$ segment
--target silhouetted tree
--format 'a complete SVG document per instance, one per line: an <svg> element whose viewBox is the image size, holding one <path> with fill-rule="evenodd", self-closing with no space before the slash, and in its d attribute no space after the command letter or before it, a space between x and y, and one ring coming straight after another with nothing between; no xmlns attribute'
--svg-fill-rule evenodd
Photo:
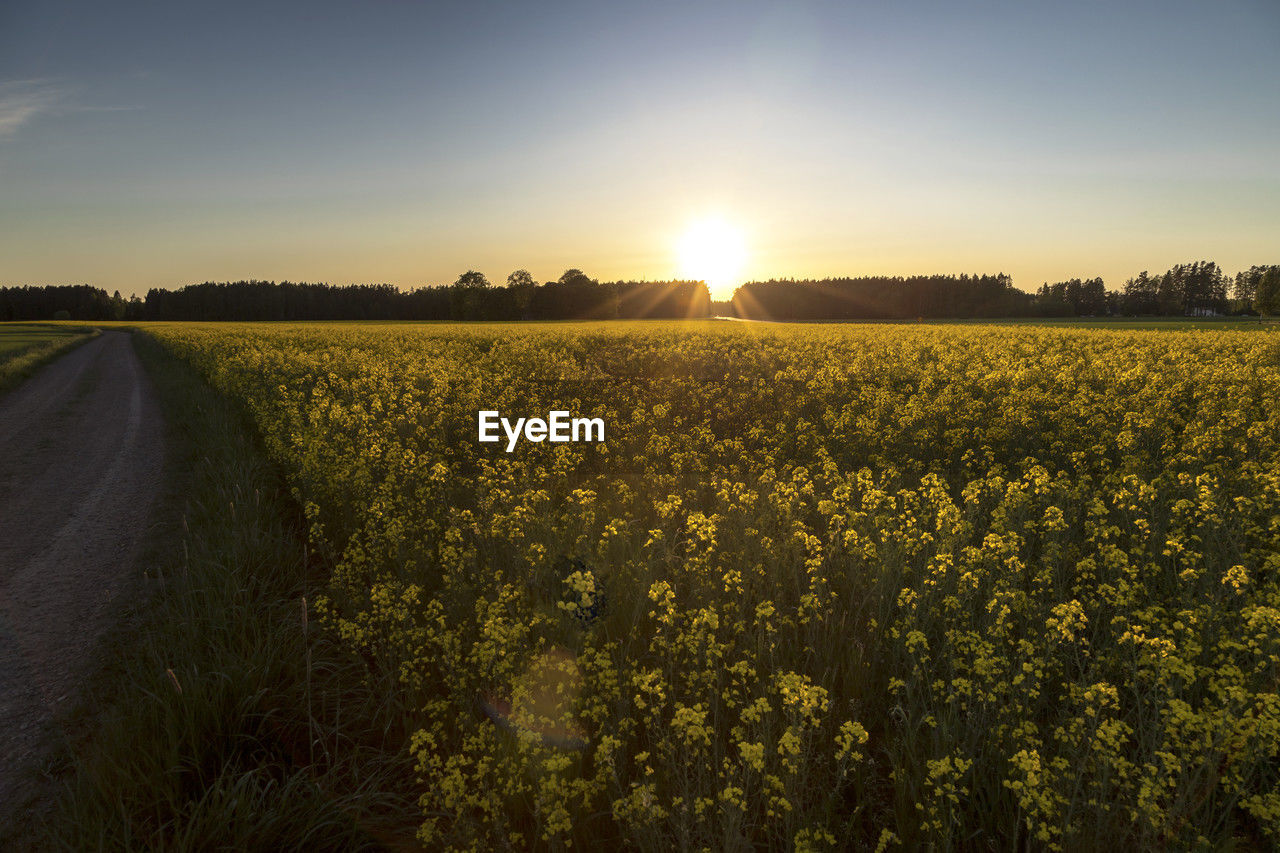
<svg viewBox="0 0 1280 853"><path fill-rule="evenodd" d="M1108 293L1101 277L1083 281L1077 279L1051 284L1044 284L1036 294L1035 305L1035 313L1041 316L1096 316L1109 313Z"/></svg>
<svg viewBox="0 0 1280 853"><path fill-rule="evenodd" d="M1013 287L1011 277L1001 273L996 275L954 276L872 277L813 280L776 280L746 283L735 291L732 302L736 317L748 318L807 320L949 318L1022 316L1032 314L1035 297Z"/></svg>
<svg viewBox="0 0 1280 853"><path fill-rule="evenodd" d="M152 288L142 300L84 285L0 287L0 320L48 320L61 310L74 320L466 320L668 318L709 316L714 310L704 281L619 281L599 283L574 267L556 281L538 285L526 269L509 274L506 287L494 288L483 274L470 269L453 284L402 291L388 284L348 285L260 281L206 282L172 290ZM1236 309L1280 313L1280 266L1254 266L1229 279L1214 262L1200 261L1174 267L1155 277L1144 271L1125 282L1122 292L1108 292L1101 278L1044 283L1034 295L1016 289L1008 275L949 275L754 281L739 287L729 303L715 303L714 313L750 318L817 320L893 319L1172 313L1181 314L1226 310L1229 285Z"/></svg>
<svg viewBox="0 0 1280 853"><path fill-rule="evenodd" d="M1130 315L1143 315L1156 313L1158 309L1157 292L1158 285L1155 279L1151 278L1145 269L1136 276L1126 281L1121 301L1122 313Z"/></svg>
<svg viewBox="0 0 1280 853"><path fill-rule="evenodd" d="M591 279L587 276L581 270L574 268L565 271L558 280L558 284L566 286L587 286L597 284L595 280Z"/></svg>
<svg viewBox="0 0 1280 853"><path fill-rule="evenodd" d="M689 318L710 316L711 301L709 292L705 283L700 281L680 281L660 282L638 281L619 281L599 284L600 288L611 294L615 304L614 315L621 319Z"/></svg>
<svg viewBox="0 0 1280 853"><path fill-rule="evenodd" d="M1254 305L1259 312L1266 315L1275 315L1280 314L1280 266L1270 266L1258 277L1255 292Z"/></svg>
<svg viewBox="0 0 1280 853"><path fill-rule="evenodd" d="M466 320L491 319L490 314L486 309L492 300L489 294L491 283L482 273L469 269L459 277L453 286L451 297L451 319Z"/></svg>
<svg viewBox="0 0 1280 853"><path fill-rule="evenodd" d="M455 286L461 288L488 288L492 286L489 280L482 273L472 270L468 270L459 277L455 283Z"/></svg>
<svg viewBox="0 0 1280 853"><path fill-rule="evenodd" d="M124 317L129 304L118 293L110 297L105 290L82 284L69 286L27 286L0 288L0 320L50 320L63 311L68 319L83 320L111 320Z"/></svg>
<svg viewBox="0 0 1280 853"><path fill-rule="evenodd" d="M536 286L536 282L528 270L522 269L518 269L509 274L507 278L507 287L512 288L519 288Z"/></svg>
<svg viewBox="0 0 1280 853"><path fill-rule="evenodd" d="M1153 314L1182 315L1225 312L1228 308L1227 293L1229 280L1215 262L1199 261L1176 266L1158 276L1151 276L1145 271L1126 282L1120 304L1122 313L1133 315Z"/></svg>
<svg viewBox="0 0 1280 853"><path fill-rule="evenodd" d="M523 319L527 318L534 292L537 287L536 281L527 269L517 269L507 276L507 286L515 313L515 319Z"/></svg>
<svg viewBox="0 0 1280 853"><path fill-rule="evenodd" d="M1257 287L1263 276L1270 270L1280 268L1274 265L1255 265L1246 270L1238 272L1234 278L1232 286L1232 296L1237 310L1246 311L1254 310L1256 306Z"/></svg>

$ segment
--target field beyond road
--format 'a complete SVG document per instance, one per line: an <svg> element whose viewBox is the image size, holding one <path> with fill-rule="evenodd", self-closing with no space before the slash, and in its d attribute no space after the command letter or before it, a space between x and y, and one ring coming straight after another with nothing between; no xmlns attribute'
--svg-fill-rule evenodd
<svg viewBox="0 0 1280 853"><path fill-rule="evenodd" d="M0 324L0 359L6 359L17 355L30 348L54 341L65 339L74 335L76 330L57 326L18 324Z"/></svg>
<svg viewBox="0 0 1280 853"><path fill-rule="evenodd" d="M88 339L92 333L89 329L70 325L52 325L9 323L0 323L0 392L13 387L44 364L63 352Z"/></svg>
<svg viewBox="0 0 1280 853"><path fill-rule="evenodd" d="M51 736L50 727L70 705L112 596L125 584L140 542L145 535L164 460L163 420L127 333L106 332L52 364L0 400L0 756L0 825L11 819L32 792L27 777Z"/></svg>

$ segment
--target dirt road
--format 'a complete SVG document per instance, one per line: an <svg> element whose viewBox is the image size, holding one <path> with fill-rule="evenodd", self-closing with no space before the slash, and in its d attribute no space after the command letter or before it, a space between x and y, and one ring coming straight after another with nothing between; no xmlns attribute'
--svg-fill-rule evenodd
<svg viewBox="0 0 1280 853"><path fill-rule="evenodd" d="M123 587L150 522L152 507L160 487L164 452L162 418L153 393L126 332L107 332L67 354L0 399L0 836L32 793L29 775L45 746L59 738L58 715L69 705L114 593Z"/></svg>

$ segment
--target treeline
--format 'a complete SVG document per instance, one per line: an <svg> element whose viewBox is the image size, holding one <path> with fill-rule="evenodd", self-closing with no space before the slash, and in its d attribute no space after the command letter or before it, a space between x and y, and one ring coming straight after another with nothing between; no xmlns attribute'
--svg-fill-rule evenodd
<svg viewBox="0 0 1280 853"><path fill-rule="evenodd" d="M144 299L125 300L89 286L0 288L0 320L74 319L93 320L317 321L322 320L555 320L580 319L704 318L710 315L710 297L705 283L690 281L628 281L600 282L573 268L553 282L537 283L527 271L519 270L509 275L505 286L495 286L479 272L467 271L452 285L402 291L388 284L335 286L327 284L259 281L209 282L185 286L176 290L150 289Z"/></svg>
<svg viewBox="0 0 1280 853"><path fill-rule="evenodd" d="M141 304L136 320L199 320L222 321L274 320L396 320L407 310L406 299L415 294L402 292L388 284L338 286L316 283L273 282L252 280L220 283L208 282L186 286L176 290L150 289Z"/></svg>
<svg viewBox="0 0 1280 853"><path fill-rule="evenodd" d="M175 291L151 290L143 301L139 320L540 320L709 317L710 299L705 283L685 281L624 281L600 283L573 268L556 281L539 284L523 269L511 274L505 286L494 286L482 274L469 270L452 285L401 291L390 285L335 285L261 282L207 283L187 286Z"/></svg>
<svg viewBox="0 0 1280 853"><path fill-rule="evenodd" d="M86 285L0 288L0 320L421 320L534 320L735 317L750 319L805 320L867 320L1128 315L1191 316L1252 313L1280 314L1280 265L1253 266L1230 277L1211 261L1201 261L1175 266L1158 276L1143 271L1118 290L1108 290L1101 278L1045 283L1033 294L1016 289L1008 275L949 275L773 280L743 284L728 301L712 303L705 283L696 281L596 281L577 269L569 269L555 281L538 284L526 270L513 271L502 285L495 285L479 272L467 271L450 285L403 291L387 284L338 286L319 283L252 281L192 284L175 290L151 289L144 298L126 298Z"/></svg>
<svg viewBox="0 0 1280 853"><path fill-rule="evenodd" d="M1098 316L1116 313L1115 294L1108 292L1101 277L1084 280L1075 278L1067 281L1041 285L1035 296L1035 313L1040 316L1052 317L1075 316Z"/></svg>
<svg viewBox="0 0 1280 853"><path fill-rule="evenodd" d="M1042 285L1036 296L1037 312L1045 316L1086 316L1109 315L1140 316L1204 316L1253 313L1280 314L1280 265L1254 266L1231 277L1209 260L1175 266L1161 274L1153 275L1145 271L1127 280L1120 291L1107 291L1101 279L1078 280Z"/></svg>
<svg viewBox="0 0 1280 853"><path fill-rule="evenodd" d="M1212 261L1180 264L1157 276L1144 271L1127 281L1121 291L1108 291L1102 278L1078 279L1043 284L1034 295L1016 289L1008 275L945 275L902 277L872 277L807 280L789 279L747 283L736 290L730 307L735 316L753 319L806 320L838 320L1105 316L1114 315L1205 316L1253 313L1280 314L1280 265L1254 266L1230 278Z"/></svg>
<svg viewBox="0 0 1280 853"><path fill-rule="evenodd" d="M1176 315L1222 313L1228 309L1228 292L1231 282L1216 263L1203 261L1175 266L1161 275L1153 276L1144 271L1126 282L1118 300L1122 313L1139 315L1144 314Z"/></svg>
<svg viewBox="0 0 1280 853"><path fill-rule="evenodd" d="M65 319L86 320L120 320L136 317L143 303L135 297L131 300L124 299L118 291L109 296L105 290L83 284L70 286L33 286L0 288L0 321Z"/></svg>
<svg viewBox="0 0 1280 853"><path fill-rule="evenodd" d="M1243 304L1251 304L1258 312L1271 315L1280 314L1280 265L1255 266L1248 270L1239 272L1234 279L1233 294L1236 301Z"/></svg>
<svg viewBox="0 0 1280 853"><path fill-rule="evenodd" d="M930 276L837 278L814 280L788 279L746 283L736 290L732 302L735 316L749 319L844 320L939 318L989 318L1031 315L1034 308L1034 296L1014 287L1009 276L1002 273L997 275L934 275Z"/></svg>

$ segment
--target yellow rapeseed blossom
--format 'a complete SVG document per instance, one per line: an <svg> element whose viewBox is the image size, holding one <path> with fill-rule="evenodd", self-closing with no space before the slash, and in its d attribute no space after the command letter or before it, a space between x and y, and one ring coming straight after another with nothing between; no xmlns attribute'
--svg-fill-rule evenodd
<svg viewBox="0 0 1280 853"><path fill-rule="evenodd" d="M309 551L330 573L313 606L318 625L383 685L404 743L396 743L423 809L418 839L430 849L592 848L604 842L639 849L958 849L978 838L1024 839L1034 849L1203 849L1280 846L1280 337L1271 330L1124 331L1022 325L654 324L156 324L146 330L248 416L297 503ZM605 420L608 440L595 445L525 441L512 451L475 440L477 412L496 409L518 418L562 410Z"/></svg>

